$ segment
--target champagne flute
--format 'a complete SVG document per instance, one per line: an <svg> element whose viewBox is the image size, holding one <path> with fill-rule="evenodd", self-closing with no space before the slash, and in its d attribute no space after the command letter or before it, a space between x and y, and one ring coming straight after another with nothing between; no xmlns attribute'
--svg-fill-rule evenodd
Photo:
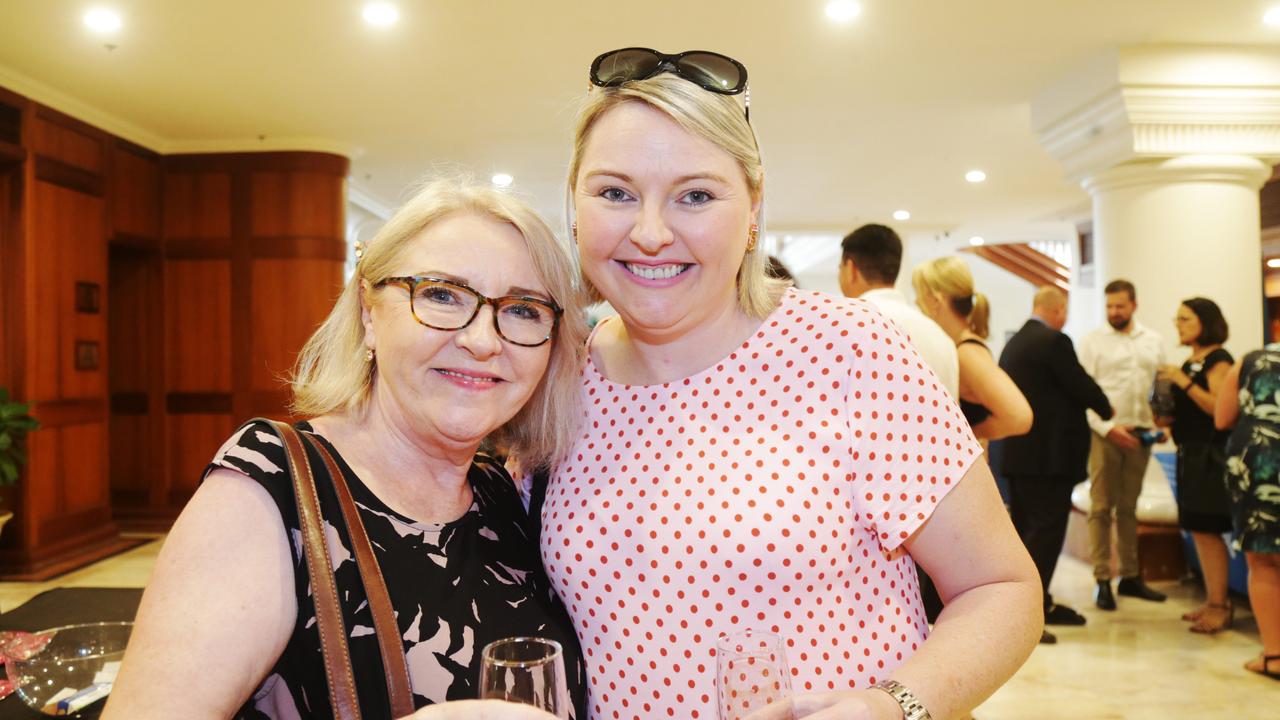
<svg viewBox="0 0 1280 720"><path fill-rule="evenodd" d="M562 648L557 641L534 637L514 637L491 642L483 648L480 678L480 698L504 700L537 707L563 720L568 720L570 704L568 698Z"/></svg>
<svg viewBox="0 0 1280 720"><path fill-rule="evenodd" d="M750 629L720 636L717 642L717 688L719 720L740 720L770 705L771 718L794 720L791 699L790 673L783 640L778 634Z"/></svg>

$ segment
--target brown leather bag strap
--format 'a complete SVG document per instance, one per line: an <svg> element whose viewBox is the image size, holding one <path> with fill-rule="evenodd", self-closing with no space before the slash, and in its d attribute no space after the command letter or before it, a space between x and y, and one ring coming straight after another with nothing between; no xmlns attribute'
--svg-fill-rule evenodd
<svg viewBox="0 0 1280 720"><path fill-rule="evenodd" d="M288 424L271 420L271 424L279 435L286 451L290 473L294 486L297 509L319 632L333 715L340 720L360 720L361 716L347 640L347 633L343 621L314 478L300 435Z"/></svg>
<svg viewBox="0 0 1280 720"><path fill-rule="evenodd" d="M339 468L323 442L312 441L326 465L339 501L368 601L381 654L392 718L402 718L413 714L414 710L406 661L401 636L386 586L370 542L349 489Z"/></svg>

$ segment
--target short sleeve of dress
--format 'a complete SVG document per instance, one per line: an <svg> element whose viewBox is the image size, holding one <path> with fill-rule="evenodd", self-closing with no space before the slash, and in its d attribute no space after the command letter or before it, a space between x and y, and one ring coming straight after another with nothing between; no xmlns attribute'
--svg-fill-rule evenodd
<svg viewBox="0 0 1280 720"><path fill-rule="evenodd" d="M285 528L295 530L301 526L298 521L292 481L288 473L287 455L280 439L265 421L254 420L245 423L225 442L205 469L202 478L215 470L224 469L235 471L254 480L270 494L281 514Z"/></svg>
<svg viewBox="0 0 1280 720"><path fill-rule="evenodd" d="M850 301L846 325L847 339L852 351L848 362L847 403L856 498L861 506L861 516L887 551L893 552L923 524L946 495L982 455L982 450L958 406L904 335L866 302Z"/></svg>

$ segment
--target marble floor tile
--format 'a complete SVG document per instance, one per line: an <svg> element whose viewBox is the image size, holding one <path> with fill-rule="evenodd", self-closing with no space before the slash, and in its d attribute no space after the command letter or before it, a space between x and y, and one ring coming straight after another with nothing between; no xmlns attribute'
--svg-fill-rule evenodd
<svg viewBox="0 0 1280 720"><path fill-rule="evenodd" d="M1232 629L1212 636L1191 633L1179 616L1203 603L1203 593L1198 583L1150 583L1155 588L1170 595L1166 603L1154 603L1117 595L1118 609L1113 612L1098 611L1091 602L1094 583L1090 566L1065 555L1059 561L1052 589L1055 601L1073 607L1089 619L1084 627L1051 627L1059 643L1039 646L1015 677L973 713L976 720L1072 719L1111 720L1251 718L1280 720L1280 683L1245 671L1241 666L1260 651L1260 641L1254 619L1246 607L1238 607Z"/></svg>
<svg viewBox="0 0 1280 720"><path fill-rule="evenodd" d="M150 541L132 549L48 581L40 582L0 582L0 612L12 610L34 596L47 590L60 587L145 587L162 544L160 536L151 536Z"/></svg>

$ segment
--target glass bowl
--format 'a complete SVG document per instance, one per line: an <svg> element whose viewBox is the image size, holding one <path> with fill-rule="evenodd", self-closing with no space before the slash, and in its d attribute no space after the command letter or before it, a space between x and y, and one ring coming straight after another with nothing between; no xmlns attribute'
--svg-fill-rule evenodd
<svg viewBox="0 0 1280 720"><path fill-rule="evenodd" d="M46 630L33 634L47 641L20 657L11 659L6 663L9 679L16 685L16 693L27 706L46 715L73 715L87 708L98 709L113 683L133 626L130 621L71 625Z"/></svg>

